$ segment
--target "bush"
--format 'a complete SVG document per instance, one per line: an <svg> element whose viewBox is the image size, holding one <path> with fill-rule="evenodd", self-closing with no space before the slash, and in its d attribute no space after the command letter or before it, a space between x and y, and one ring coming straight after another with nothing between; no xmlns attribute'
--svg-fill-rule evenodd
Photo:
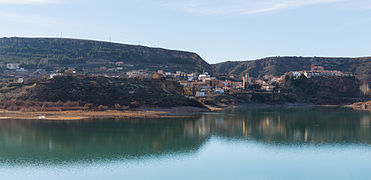
<svg viewBox="0 0 371 180"><path fill-rule="evenodd" d="M104 111L108 110L108 106L100 105L97 107L98 112L99 111Z"/></svg>
<svg viewBox="0 0 371 180"><path fill-rule="evenodd" d="M115 104L114 106L115 110L121 110L121 105L119 104Z"/></svg>
<svg viewBox="0 0 371 180"><path fill-rule="evenodd" d="M141 106L141 104L135 101L133 102L131 102L129 106L131 108L137 108Z"/></svg>
<svg viewBox="0 0 371 180"><path fill-rule="evenodd" d="M88 103L84 105L83 109L86 110L92 110L94 106L93 104L89 103Z"/></svg>

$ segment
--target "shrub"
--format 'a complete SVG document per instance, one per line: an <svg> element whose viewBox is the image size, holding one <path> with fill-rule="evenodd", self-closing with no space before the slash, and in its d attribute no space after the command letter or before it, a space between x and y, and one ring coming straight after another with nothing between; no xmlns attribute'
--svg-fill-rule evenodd
<svg viewBox="0 0 371 180"><path fill-rule="evenodd" d="M99 111L104 111L108 110L108 106L100 105L97 107L98 112Z"/></svg>
<svg viewBox="0 0 371 180"><path fill-rule="evenodd" d="M115 104L114 107L116 110L121 110L121 105L119 104Z"/></svg>
<svg viewBox="0 0 371 180"><path fill-rule="evenodd" d="M135 101L134 101L130 103L129 107L132 108L137 108L141 106L141 104Z"/></svg>

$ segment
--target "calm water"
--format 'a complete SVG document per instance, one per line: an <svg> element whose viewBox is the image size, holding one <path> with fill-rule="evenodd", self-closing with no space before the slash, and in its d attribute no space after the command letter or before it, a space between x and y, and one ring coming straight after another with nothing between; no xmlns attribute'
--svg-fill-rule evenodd
<svg viewBox="0 0 371 180"><path fill-rule="evenodd" d="M348 109L336 108L249 108L216 113L196 114L194 118L184 119L108 120L65 122L0 121L0 179L38 179L131 179L286 179L367 179L371 179L371 113L353 111Z"/></svg>

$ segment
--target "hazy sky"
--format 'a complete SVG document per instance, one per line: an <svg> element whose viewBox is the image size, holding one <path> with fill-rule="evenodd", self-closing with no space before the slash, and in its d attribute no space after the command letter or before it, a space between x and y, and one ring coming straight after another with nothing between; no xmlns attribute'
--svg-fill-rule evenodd
<svg viewBox="0 0 371 180"><path fill-rule="evenodd" d="M101 40L132 44L136 44L197 52L207 61L211 63L229 60L243 60L274 56L296 55L301 56L371 56L371 0L119 0L0 0L0 36L39 37L56 37L63 33L63 37Z"/></svg>

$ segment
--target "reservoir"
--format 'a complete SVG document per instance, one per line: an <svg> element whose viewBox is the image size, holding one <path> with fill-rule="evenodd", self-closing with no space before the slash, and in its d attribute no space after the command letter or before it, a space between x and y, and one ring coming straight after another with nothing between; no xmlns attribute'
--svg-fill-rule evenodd
<svg viewBox="0 0 371 180"><path fill-rule="evenodd" d="M283 179L288 180L311 179L371 179L371 117L371 112L361 112L346 108L320 107L268 107L262 108L247 107L243 108L209 113L202 113L182 118L148 119L115 119L72 121L64 121L0 120L0 180L26 180L93 179L170 179L185 179L189 180L206 179Z"/></svg>

